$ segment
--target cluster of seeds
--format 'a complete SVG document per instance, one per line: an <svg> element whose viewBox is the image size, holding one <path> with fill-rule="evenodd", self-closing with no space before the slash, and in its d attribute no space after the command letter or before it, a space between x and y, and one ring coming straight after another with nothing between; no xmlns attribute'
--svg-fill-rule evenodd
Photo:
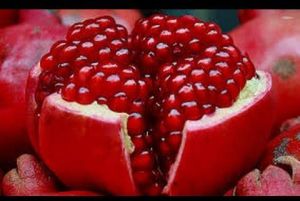
<svg viewBox="0 0 300 201"><path fill-rule="evenodd" d="M197 120L201 119L203 115L213 113L218 108L230 107L234 102L245 85L247 79L251 79L255 74L255 70L253 65L246 56L242 56L234 46L225 46L221 48L210 47L205 50L201 56L185 58L172 63L164 64L157 75L156 82L157 90L155 96L160 110L157 117L158 121L156 128L155 137L158 141L156 143L160 157L161 162L165 171L169 170L170 165L174 162L181 141L181 137L184 124L187 120Z"/></svg>
<svg viewBox="0 0 300 201"><path fill-rule="evenodd" d="M154 133L156 148L159 155L161 167L165 173L167 173L177 154L180 145L182 132L185 121L201 119L204 114L209 114L214 112L216 108L230 107L234 102L245 84L247 79L251 79L255 75L255 70L253 65L246 55L243 55L234 45L230 36L222 32L219 26L213 23L204 22L192 16L184 16L178 17L163 15L154 15L148 18L142 19L137 22L132 34L132 44L133 53L136 58L137 64L146 78L151 77L154 81L153 85L156 90L152 94L150 101L153 114L157 122L155 126Z"/></svg>
<svg viewBox="0 0 300 201"><path fill-rule="evenodd" d="M56 92L61 93L63 99L70 102L74 101L83 104L89 104L96 102L101 105L107 105L112 111L119 112L124 112L129 114L127 128L135 147L134 151L131 155L131 159L134 179L140 188L142 192L149 194L155 194L159 193L162 187L160 173L156 167L156 158L152 149L153 140L147 129L147 116L145 112L145 103L148 99L149 89L147 82L140 75L139 69L131 63L131 52L128 47L127 31L124 27L117 25L111 17L101 17L93 20L89 20L79 23L73 25L68 32L66 40L55 43L49 52L42 58L40 64L43 72L40 75L38 88L36 92L36 100L40 108L45 97L50 94Z"/></svg>
<svg viewBox="0 0 300 201"><path fill-rule="evenodd" d="M45 97L52 93L59 92L66 101L73 101L83 104L90 104L94 102L106 105L115 112L124 112L129 114L128 125L128 132L135 147L134 151L131 155L131 161L133 172L133 176L142 193L149 194L159 194L168 176L167 172L174 161L180 145L184 123L188 120L200 120L203 115L212 113L218 108L230 107L234 102L247 81L255 75L255 68L247 56L242 54L234 45L232 39L227 35L222 33L220 27L213 23L208 23L191 16L176 17L164 15L154 15L150 17L139 20L130 37L124 27L116 24L112 17L101 17L74 24L69 30L65 40L56 42L49 52L41 60L40 64L42 69L36 94L36 101L40 108Z"/></svg>
<svg viewBox="0 0 300 201"><path fill-rule="evenodd" d="M192 16L187 15L178 17L157 14L159 15L154 15L148 18L142 19L137 22L132 34L132 46L137 58L139 66L142 68L144 74L155 75L161 65L167 62L172 62L175 58L197 55L211 45L223 45L232 44L232 39L227 35L222 33L220 27L213 23L204 22Z"/></svg>

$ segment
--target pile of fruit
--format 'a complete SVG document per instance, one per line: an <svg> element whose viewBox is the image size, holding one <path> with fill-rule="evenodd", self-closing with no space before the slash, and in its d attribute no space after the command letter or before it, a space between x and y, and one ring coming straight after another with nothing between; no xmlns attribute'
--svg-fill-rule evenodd
<svg viewBox="0 0 300 201"><path fill-rule="evenodd" d="M220 27L212 22L206 22L191 15L173 16L158 13L144 18L137 10L79 10L75 11L65 10L1 10L0 15L6 18L0 24L0 117L0 194L7 196L26 195L71 196L124 195L224 195L228 196L251 195L300 195L300 116L300 59L300 11L288 11L240 10L239 15L242 24L229 33L223 33Z"/></svg>

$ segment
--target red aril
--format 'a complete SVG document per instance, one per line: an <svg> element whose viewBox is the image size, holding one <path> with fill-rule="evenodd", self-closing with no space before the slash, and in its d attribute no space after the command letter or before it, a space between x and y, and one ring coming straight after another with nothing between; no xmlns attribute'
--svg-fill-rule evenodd
<svg viewBox="0 0 300 201"><path fill-rule="evenodd" d="M175 17L155 15L138 21L134 31L134 40L129 40L126 29L107 16L86 20L71 26L65 40L57 41L32 70L29 77L27 88L28 112L28 129L32 143L46 164L64 184L71 187L87 189L100 189L116 195L132 195L141 194L156 195L162 193L171 195L220 194L232 183L254 166L258 159L268 138L273 121L272 116L271 81L269 73L256 71L250 59L238 50L228 35L223 34L216 24L203 22L191 16ZM168 43L162 44L157 35L166 31L176 34L168 39ZM187 50L189 42L201 45L202 49ZM156 54L151 54L150 60L146 51L154 45ZM172 50L167 57L163 57L166 45ZM149 61L156 61L150 66L142 66ZM193 40L197 36L202 37L201 42ZM219 171L220 163L224 167ZM145 42L148 37L151 41ZM257 148L253 151L254 144Z"/></svg>

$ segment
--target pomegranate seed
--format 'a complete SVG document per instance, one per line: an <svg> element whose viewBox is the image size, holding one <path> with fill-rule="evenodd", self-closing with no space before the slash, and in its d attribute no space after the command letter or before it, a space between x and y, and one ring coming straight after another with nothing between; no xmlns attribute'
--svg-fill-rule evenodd
<svg viewBox="0 0 300 201"><path fill-rule="evenodd" d="M145 128L145 124L142 116L140 115L142 114L137 113L133 113L129 115L128 122L127 126L129 131L132 135L138 135L144 132Z"/></svg>
<svg viewBox="0 0 300 201"><path fill-rule="evenodd" d="M134 156L133 157L131 164L132 164L132 168L136 170L151 170L154 164L153 158L151 153L147 151L145 151L141 153Z"/></svg>

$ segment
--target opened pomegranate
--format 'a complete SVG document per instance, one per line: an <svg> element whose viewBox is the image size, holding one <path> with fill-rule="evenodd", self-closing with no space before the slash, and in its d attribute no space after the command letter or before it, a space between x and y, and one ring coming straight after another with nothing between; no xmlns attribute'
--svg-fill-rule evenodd
<svg viewBox="0 0 300 201"><path fill-rule="evenodd" d="M281 156L275 160L278 165L270 165L265 169L261 172L260 170L256 169L252 171L243 177L237 184L234 188L228 191L225 195L228 196L300 196L300 180L299 182L300 174L300 162L292 156Z"/></svg>
<svg viewBox="0 0 300 201"><path fill-rule="evenodd" d="M17 168L11 170L5 175L1 186L3 186L3 194L6 196L43 196L45 195L50 196L54 195L55 196L90 195L97 195L96 193L87 191L71 190L73 191L63 191L59 189L53 176L40 161L39 161L32 155L26 154L22 154L24 155L19 156L17 160Z"/></svg>
<svg viewBox="0 0 300 201"><path fill-rule="evenodd" d="M77 23L70 27L66 39L56 42L30 73L27 89L28 101L28 129L33 145L44 161L63 183L69 186L94 190L101 189L113 194L122 195L146 194L151 195L163 194L176 195L209 194L223 193L226 187L252 168L258 159L267 140L272 122L272 102L270 94L271 83L270 76L263 72L256 72L249 58L240 52L228 35L222 33L217 24L204 22L191 16L174 17L163 15L154 15L148 18L139 20L130 37L125 28L115 22L113 18L106 16Z"/></svg>

